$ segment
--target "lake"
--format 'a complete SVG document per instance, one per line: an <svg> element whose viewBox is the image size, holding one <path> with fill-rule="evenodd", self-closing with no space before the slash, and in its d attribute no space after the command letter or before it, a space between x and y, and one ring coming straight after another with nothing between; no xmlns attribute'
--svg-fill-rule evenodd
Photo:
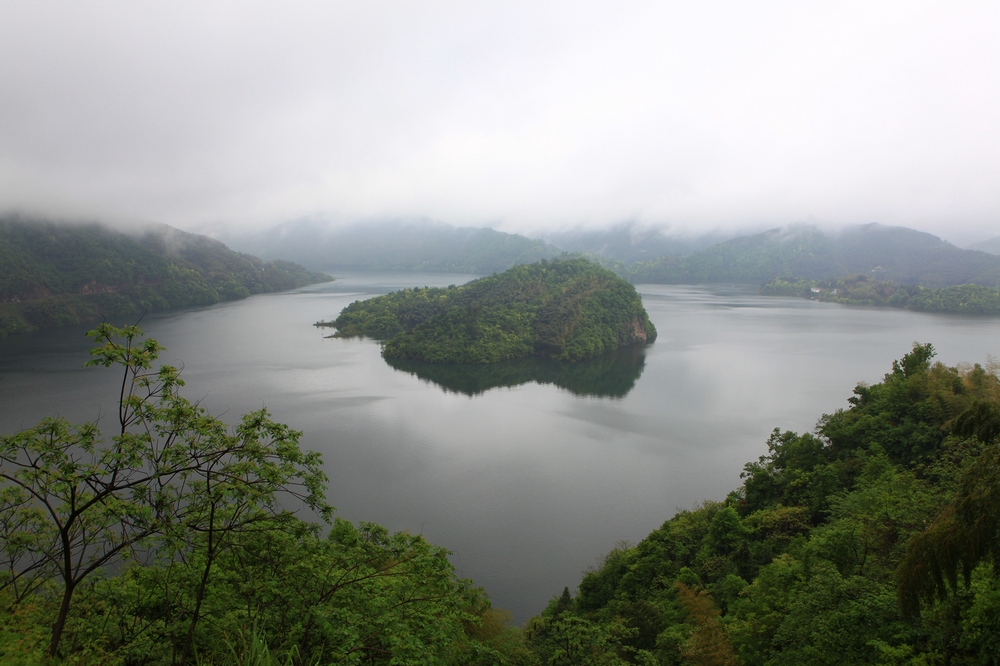
<svg viewBox="0 0 1000 666"><path fill-rule="evenodd" d="M329 284L146 318L141 327L168 348L161 360L185 366L186 395L232 423L243 413L266 405L276 419L303 431L303 446L322 452L330 480L328 497L342 518L380 522L393 530L409 530L450 549L459 572L487 589L495 606L511 610L520 623L539 610L620 541L637 541L676 512L707 499L721 499L738 486L743 465L765 453L771 429L811 430L822 413L844 407L856 382L877 382L916 341L933 343L944 363L985 362L988 354L1000 355L1000 319L945 316L759 296L753 286L638 286L659 336L654 344L576 366L530 361L493 368L447 368L385 363L375 341L330 339L314 322L335 317L350 302L405 287L446 285L471 279L466 275L352 274ZM0 339L0 432L11 432L57 413L78 422L114 412L119 376L106 369L82 369L90 345L82 327Z"/></svg>

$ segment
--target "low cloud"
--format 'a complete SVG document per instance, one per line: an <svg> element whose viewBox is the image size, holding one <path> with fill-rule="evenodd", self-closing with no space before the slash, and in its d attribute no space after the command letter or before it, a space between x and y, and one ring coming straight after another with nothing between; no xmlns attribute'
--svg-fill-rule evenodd
<svg viewBox="0 0 1000 666"><path fill-rule="evenodd" d="M459 225L486 224L522 231L611 224L625 220L688 229L772 226L806 219L836 224L877 221L972 237L997 234L1000 218L1000 54L994 45L1000 10L996 3L633 3L622 6L573 3L101 3L9 2L0 9L0 208L122 219L152 219L190 229L223 226L257 228L309 214L341 220L424 216Z"/></svg>

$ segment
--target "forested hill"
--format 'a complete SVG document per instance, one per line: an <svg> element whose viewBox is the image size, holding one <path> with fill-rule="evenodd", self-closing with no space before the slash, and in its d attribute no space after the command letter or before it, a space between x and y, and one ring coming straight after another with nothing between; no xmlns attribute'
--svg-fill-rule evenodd
<svg viewBox="0 0 1000 666"><path fill-rule="evenodd" d="M1000 387L995 368L933 364L933 347L916 344L877 385L857 385L847 408L822 417L814 434L775 430L768 442L768 454L745 466L743 485L726 497L677 514L637 544L614 548L599 566L585 574L575 595L566 590L526 626L525 638L538 663L773 665L983 665L1000 663L1000 524ZM560 661L568 649L590 661Z"/></svg>
<svg viewBox="0 0 1000 666"><path fill-rule="evenodd" d="M835 234L827 234L816 228L804 225L771 230L760 234L736 238L690 255L666 256L621 267L620 272L634 283L697 283L726 282L759 284L783 275L814 280L830 279L853 274L868 274L877 279L936 288L970 283L993 287L1000 285L1000 257L979 251L961 249L930 234L905 228L871 224L850 228Z"/></svg>
<svg viewBox="0 0 1000 666"><path fill-rule="evenodd" d="M492 363L536 354L570 362L592 357L629 344L652 341L657 334L634 287L610 271L582 258L522 265L457 287L408 289L348 305L334 321L338 337L365 335L386 341L383 350L384 357L440 363Z"/></svg>
<svg viewBox="0 0 1000 666"><path fill-rule="evenodd" d="M264 257L281 257L294 260L312 268L323 270L349 269L354 270L427 271L484 274L502 271L511 266L559 256L562 251L540 240L484 228L462 228L424 220L371 222L335 227L316 221L298 220L258 234L232 237L229 241L231 245Z"/></svg>
<svg viewBox="0 0 1000 666"><path fill-rule="evenodd" d="M96 224L64 224L12 216L0 218L0 334L66 325L85 321L244 298L252 294L282 290L331 279L287 261L266 262L249 255L233 252L220 242L162 225L132 235Z"/></svg>

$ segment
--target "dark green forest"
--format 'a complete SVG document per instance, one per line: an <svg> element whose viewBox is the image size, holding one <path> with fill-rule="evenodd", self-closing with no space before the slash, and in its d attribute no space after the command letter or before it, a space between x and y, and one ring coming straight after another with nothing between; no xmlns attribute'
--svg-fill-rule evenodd
<svg viewBox="0 0 1000 666"><path fill-rule="evenodd" d="M280 260L265 262L252 256L234 252L218 241L163 226L153 227L134 235L117 231L95 224L60 224L12 216L0 220L0 335L97 320L245 298L253 294L278 291L332 279L326 275L312 272L295 263Z"/></svg>
<svg viewBox="0 0 1000 666"><path fill-rule="evenodd" d="M764 295L795 296L850 305L862 305L904 308L916 311L980 315L1000 315L1000 290L975 284L968 284L936 289L932 289L916 285L900 285L892 281L876 280L867 275L852 275L837 279L816 281L793 278L777 278L762 285L759 292Z"/></svg>
<svg viewBox="0 0 1000 666"><path fill-rule="evenodd" d="M569 665L908 664L990 665L1000 661L1000 383L995 366L942 366L930 344L915 344L876 385L857 385L846 407L821 417L813 434L774 430L766 455L744 467L742 485L725 498L679 512L637 544L620 544L584 575L574 594L566 588L520 630L470 581L458 578L445 550L415 536L333 518L318 454L299 449L300 434L258 409L229 426L182 396L183 382L175 367L154 365L162 348L135 328L117 329L104 324L90 334L96 343L91 364L123 373L121 408L114 423L72 425L57 417L0 439L0 664L373 664Z"/></svg>
<svg viewBox="0 0 1000 666"><path fill-rule="evenodd" d="M336 326L338 338L363 335L385 341L382 352L386 358L441 363L487 364L538 355L569 362L594 357L629 344L654 341L656 332L634 287L608 270L581 258L524 265L456 287L408 289L350 304L330 325Z"/></svg>

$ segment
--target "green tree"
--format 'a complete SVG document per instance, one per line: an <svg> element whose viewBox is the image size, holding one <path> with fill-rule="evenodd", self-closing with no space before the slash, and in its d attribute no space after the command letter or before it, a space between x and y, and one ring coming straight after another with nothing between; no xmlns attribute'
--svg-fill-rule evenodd
<svg viewBox="0 0 1000 666"><path fill-rule="evenodd" d="M691 628L690 636L681 646L680 653L687 663L696 666L737 666L739 662L726 634L725 628L719 619L720 613L708 591L704 590L699 591L678 581L675 585L680 603L687 616L687 621Z"/></svg>
<svg viewBox="0 0 1000 666"><path fill-rule="evenodd" d="M957 591L959 575L963 577L966 586L970 585L973 572L982 561L992 562L994 574L1000 572L1000 441L1000 407L990 402L978 401L955 420L955 434L973 437L986 445L977 459L966 469L955 497L928 528L911 539L897 573L900 599L904 611L910 616L917 615L922 604L947 597L949 590Z"/></svg>
<svg viewBox="0 0 1000 666"><path fill-rule="evenodd" d="M0 438L0 531L6 567L0 589L13 589L13 607L54 580L61 600L52 628L49 655L57 656L76 591L88 577L132 559L156 546L153 537L168 540L182 529L205 530L213 536L243 526L263 512L279 513L278 494L288 494L326 516L332 511L323 498L325 479L318 454L301 452L298 445L299 433L271 421L265 409L246 415L234 430L178 394L183 382L174 366L152 367L162 347L134 326L120 329L104 323L89 334L97 342L88 365L117 366L123 370L116 433L105 439L95 423L73 427L63 419L48 418L32 429ZM204 574L207 580L217 546L211 546ZM199 615L193 612L191 633ZM182 654L189 653L190 637Z"/></svg>

